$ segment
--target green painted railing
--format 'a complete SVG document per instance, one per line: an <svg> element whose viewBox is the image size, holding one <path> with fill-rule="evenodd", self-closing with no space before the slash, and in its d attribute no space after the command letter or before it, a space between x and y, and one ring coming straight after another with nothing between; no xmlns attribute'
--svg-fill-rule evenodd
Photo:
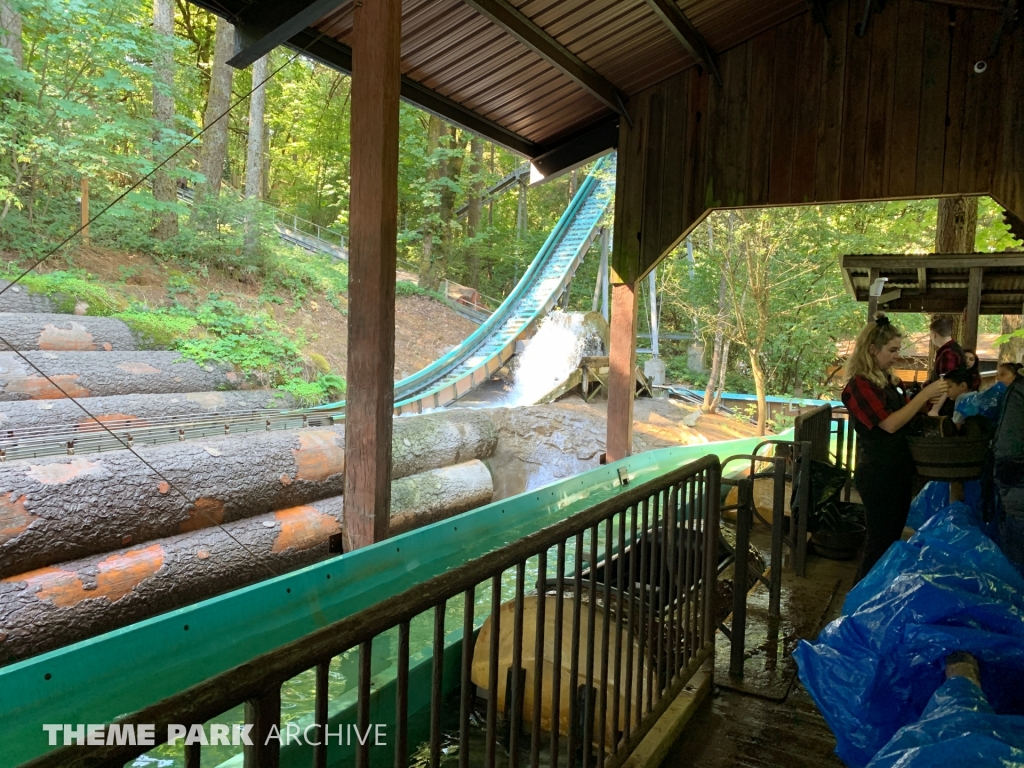
<svg viewBox="0 0 1024 768"><path fill-rule="evenodd" d="M450 570L471 559L496 550L621 493L619 469L625 469L633 483L645 482L709 453L724 457L753 450L758 438L658 450L640 454L504 500L345 555L205 601L0 669L0 768L13 767L49 751L43 723L107 723L124 714L138 710Z"/></svg>

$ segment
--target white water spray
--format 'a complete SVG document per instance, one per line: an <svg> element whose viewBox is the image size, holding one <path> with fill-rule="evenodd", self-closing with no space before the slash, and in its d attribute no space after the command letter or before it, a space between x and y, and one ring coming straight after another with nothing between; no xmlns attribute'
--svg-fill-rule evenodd
<svg viewBox="0 0 1024 768"><path fill-rule="evenodd" d="M578 367L583 357L604 354L602 339L592 323L586 321L584 313L568 313L555 309L543 318L534 336L525 343L525 349L517 358L513 368L513 386L501 404L508 406L533 405L565 380Z"/></svg>

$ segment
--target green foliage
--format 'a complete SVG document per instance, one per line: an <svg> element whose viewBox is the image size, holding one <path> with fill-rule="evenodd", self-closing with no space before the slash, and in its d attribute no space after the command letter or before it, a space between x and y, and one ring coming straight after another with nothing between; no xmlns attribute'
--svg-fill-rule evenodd
<svg viewBox="0 0 1024 768"><path fill-rule="evenodd" d="M49 296L55 302L58 312L70 314L74 312L76 303L82 300L88 304L88 314L99 315L109 315L126 308L127 302L124 298L113 293L105 286L83 270L72 269L55 271L47 273L29 273L20 282L27 290ZM5 277L14 278L16 270L11 270L9 265L5 265Z"/></svg>
<svg viewBox="0 0 1024 768"><path fill-rule="evenodd" d="M144 307L137 306L125 311L113 315L127 324L137 335L145 345L160 348L172 347L182 339L190 337L200 327L197 319L179 308L175 312L161 309L151 310Z"/></svg>
<svg viewBox="0 0 1024 768"><path fill-rule="evenodd" d="M445 297L441 293L423 288L416 284L409 281L401 280L396 283L396 296L422 296L444 301Z"/></svg>
<svg viewBox="0 0 1024 768"><path fill-rule="evenodd" d="M341 377L335 374L323 374L311 381L300 378L293 378L280 385L279 388L290 393L296 398L300 405L312 406L339 399L346 391L346 383Z"/></svg>

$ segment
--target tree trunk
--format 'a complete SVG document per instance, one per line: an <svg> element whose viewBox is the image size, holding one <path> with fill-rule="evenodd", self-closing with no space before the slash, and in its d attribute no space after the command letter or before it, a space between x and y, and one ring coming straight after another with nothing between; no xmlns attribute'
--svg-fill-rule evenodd
<svg viewBox="0 0 1024 768"><path fill-rule="evenodd" d="M976 197L959 197L939 198L938 205L935 249L935 253L973 253L975 249L978 201ZM964 345L965 308L961 313L953 315L954 321L952 338ZM934 350L931 351L930 359L934 357Z"/></svg>
<svg viewBox="0 0 1024 768"><path fill-rule="evenodd" d="M22 21L19 13L15 11L7 0L0 0L0 47L10 50L15 66L19 69L23 68L24 61L22 37Z"/></svg>
<svg viewBox="0 0 1024 768"><path fill-rule="evenodd" d="M174 0L153 0L154 22L153 27L156 34L156 52L154 58L153 118L156 125L153 156L154 162L159 163L172 152L175 122L174 77ZM153 176L153 194L156 201L167 206L176 205L177 194L172 161ZM178 235L177 214L171 209L159 213L153 233L158 239L166 240Z"/></svg>
<svg viewBox="0 0 1024 768"><path fill-rule="evenodd" d="M221 17L217 17L215 44L207 104L204 116L204 129L200 157L200 170L205 179L196 189L192 217L193 225L199 228L215 228L218 222L203 211L203 205L214 203L218 198L228 151L229 118L226 113L230 106L233 69L227 62L234 52L234 27Z"/></svg>
<svg viewBox="0 0 1024 768"><path fill-rule="evenodd" d="M436 290L440 282L433 264L434 256L434 232L439 229L438 222L440 211L439 205L431 205L427 211L427 218L423 227L422 255L420 264L419 285L429 290ZM442 120L431 113L428 117L426 150L428 159L426 174L426 188L432 196L438 194L437 182L441 175L441 162L438 156L441 135L444 127Z"/></svg>
<svg viewBox="0 0 1024 768"><path fill-rule="evenodd" d="M74 351L64 352L28 351L19 355L12 352L0 352L0 367L5 371L0 381L0 401L47 400L62 399L68 396L86 398L128 394L192 393L236 388L243 384L243 377L233 371L232 366L208 364L201 366L175 352L132 352L112 351L103 353ZM24 360L29 361L50 378L43 376Z"/></svg>
<svg viewBox="0 0 1024 768"><path fill-rule="evenodd" d="M731 344L731 340L727 337L723 341L722 357L719 371L717 384L711 406L712 412L716 412L720 406L723 394L726 384L726 379L728 368Z"/></svg>
<svg viewBox="0 0 1024 768"><path fill-rule="evenodd" d="M163 479L131 453L122 451L56 459L0 463L0 577L113 550L311 502L343 493L345 460L344 427L263 433L141 448L135 450L163 475ZM396 419L394 424L392 477L396 479L465 461L489 457L495 450L498 431L484 412L465 411Z"/></svg>
<svg viewBox="0 0 1024 768"><path fill-rule="evenodd" d="M999 362L1024 362L1024 338L1015 337L1000 345L999 354ZM1001 334L1005 335L1024 328L1024 315L1002 315L1001 320Z"/></svg>
<svg viewBox="0 0 1024 768"><path fill-rule="evenodd" d="M0 335L12 349L23 351L41 350L50 351L131 351L136 349L136 341L133 333L123 321L114 318L94 316L71 316L59 314L29 313L0 313Z"/></svg>
<svg viewBox="0 0 1024 768"><path fill-rule="evenodd" d="M713 412L717 410L719 398L713 398L713 393L720 377L724 379L721 373L723 369L722 353L724 340L724 327L726 315L726 277L723 270L720 280L718 298L718 314L716 318L713 350L712 365L704 395L704 402L702 408L705 412Z"/></svg>
<svg viewBox="0 0 1024 768"><path fill-rule="evenodd" d="M475 241L479 233L482 214L483 170L483 157L484 141L478 137L472 137L471 144L472 163L470 170L472 177L471 193L468 201L467 222L467 236L470 241L467 256L468 285L478 289L480 282L480 267L478 245Z"/></svg>
<svg viewBox="0 0 1024 768"><path fill-rule="evenodd" d="M266 88L262 83L267 77L269 55L265 55L252 64L252 85L255 89L250 97L245 186L245 197L254 201L260 199L262 191L262 180L264 145L264 118L266 98ZM245 228L245 246L250 250L259 247L259 225L255 218L255 208L249 208Z"/></svg>
<svg viewBox="0 0 1024 768"><path fill-rule="evenodd" d="M343 528L343 497L333 497L240 520L216 528L205 528L21 574L0 582L0 664L9 663L73 643L264 579L330 558L328 540ZM404 533L490 502L494 492L490 473L483 463L478 460L401 478L392 484L391 534Z"/></svg>
<svg viewBox="0 0 1024 768"><path fill-rule="evenodd" d="M767 416L766 387L766 377L759 358L758 351L753 348L749 348L749 355L751 366L751 371L754 379L757 404L757 423L756 425L757 435L762 436L766 434Z"/></svg>

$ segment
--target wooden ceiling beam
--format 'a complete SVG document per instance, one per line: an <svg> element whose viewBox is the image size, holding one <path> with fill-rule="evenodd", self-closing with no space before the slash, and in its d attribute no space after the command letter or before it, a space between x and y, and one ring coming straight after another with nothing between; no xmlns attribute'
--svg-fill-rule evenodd
<svg viewBox="0 0 1024 768"><path fill-rule="evenodd" d="M674 0L646 0L648 5L662 22L690 54L694 56L712 75L718 85L722 87L722 79L716 64L714 53L701 34L676 4Z"/></svg>
<svg viewBox="0 0 1024 768"><path fill-rule="evenodd" d="M616 87L506 0L462 0L466 4L506 31L617 113L629 119L625 105L627 99Z"/></svg>

